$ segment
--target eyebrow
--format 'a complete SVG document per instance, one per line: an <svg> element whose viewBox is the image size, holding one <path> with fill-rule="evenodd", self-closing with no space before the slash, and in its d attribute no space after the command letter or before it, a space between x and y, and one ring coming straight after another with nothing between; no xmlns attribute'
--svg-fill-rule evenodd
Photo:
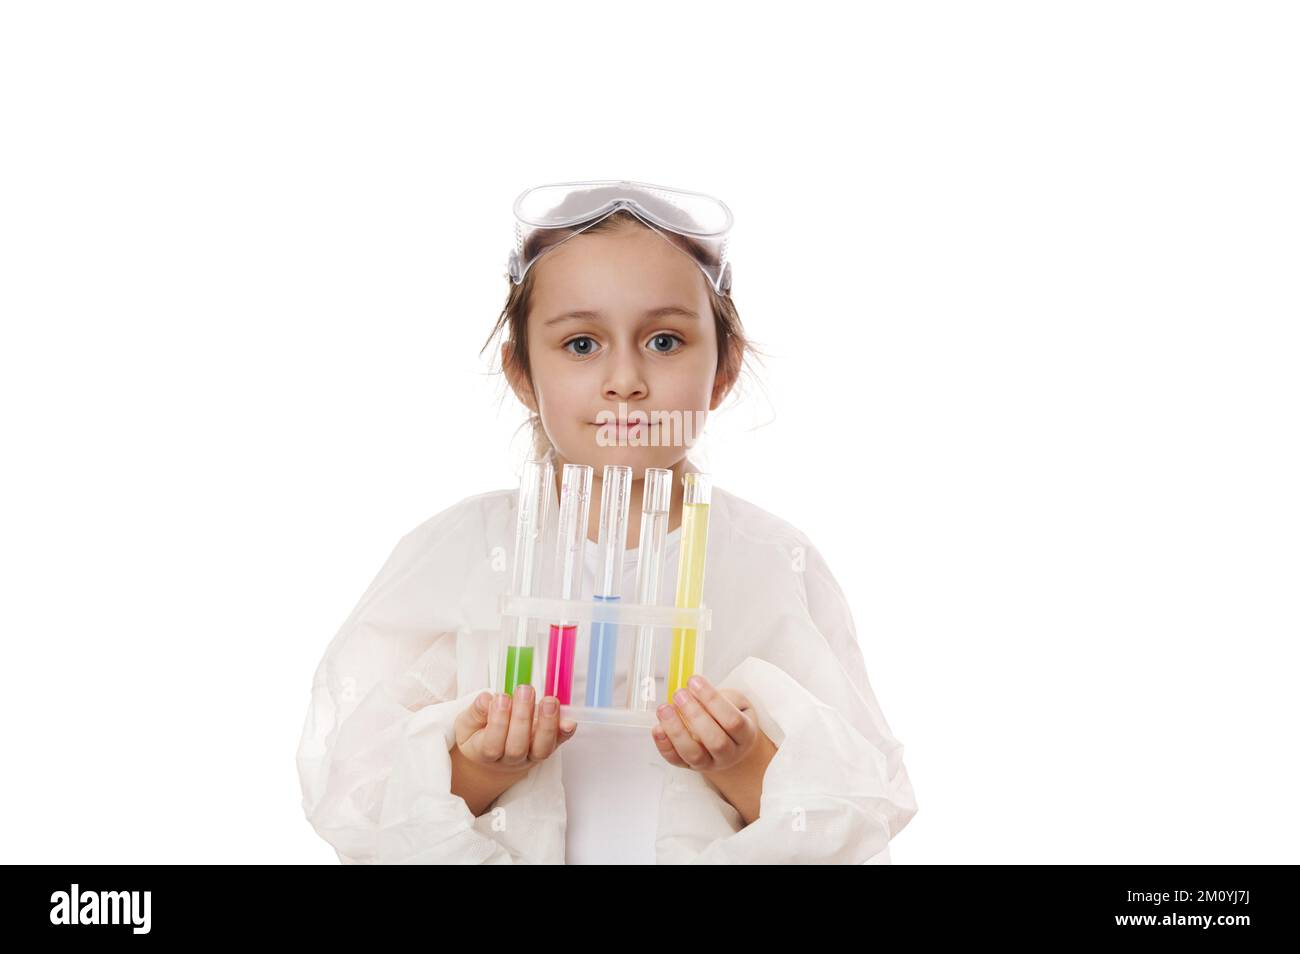
<svg viewBox="0 0 1300 954"><path fill-rule="evenodd" d="M546 320L543 326L550 326L568 320L588 320L599 321L603 320L603 315L599 311L579 310L564 313ZM698 320L698 314L690 309L674 305L670 305L648 310L644 313L644 318L659 318L675 314L680 316Z"/></svg>

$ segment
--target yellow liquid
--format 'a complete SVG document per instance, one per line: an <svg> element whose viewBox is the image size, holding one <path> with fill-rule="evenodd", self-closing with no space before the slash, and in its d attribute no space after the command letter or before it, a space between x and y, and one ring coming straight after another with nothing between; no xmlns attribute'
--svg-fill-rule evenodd
<svg viewBox="0 0 1300 954"><path fill-rule="evenodd" d="M682 531L675 606L679 608L697 608L701 605L708 529L709 504L683 504ZM685 685L686 681L694 674L697 644L697 631L692 628L675 628L673 632L667 684L668 703L671 703L673 694Z"/></svg>

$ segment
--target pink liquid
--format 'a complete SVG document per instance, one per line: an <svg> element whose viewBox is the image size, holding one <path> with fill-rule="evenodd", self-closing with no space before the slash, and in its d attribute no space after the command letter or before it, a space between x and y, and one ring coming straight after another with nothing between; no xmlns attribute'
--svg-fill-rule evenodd
<svg viewBox="0 0 1300 954"><path fill-rule="evenodd" d="M549 629L545 694L556 696L560 703L564 705L570 704L576 647L577 624L563 625L552 624Z"/></svg>

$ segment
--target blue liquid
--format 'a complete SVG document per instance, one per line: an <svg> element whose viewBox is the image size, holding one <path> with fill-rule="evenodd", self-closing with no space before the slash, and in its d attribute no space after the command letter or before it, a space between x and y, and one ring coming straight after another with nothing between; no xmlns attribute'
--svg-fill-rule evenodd
<svg viewBox="0 0 1300 954"><path fill-rule="evenodd" d="M611 707L613 690L619 626L611 623L592 623L586 686L586 706L591 707ZM594 596L596 600L606 602L617 602L619 597Z"/></svg>

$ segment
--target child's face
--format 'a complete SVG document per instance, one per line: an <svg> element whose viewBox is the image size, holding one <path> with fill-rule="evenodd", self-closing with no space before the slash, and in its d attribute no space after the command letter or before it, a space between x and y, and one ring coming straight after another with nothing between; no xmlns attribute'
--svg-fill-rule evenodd
<svg viewBox="0 0 1300 954"><path fill-rule="evenodd" d="M527 328L534 394L519 395L540 416L549 439L564 462L591 464L598 479L605 464L627 464L639 480L645 467L670 468L685 457L690 444L700 436L705 416L725 398L726 387L716 381L718 341L704 275L687 255L648 228L622 222L615 231L574 236L535 263L535 284ZM614 427L601 428L602 411L617 416L622 402L635 423L643 412L651 423L626 433L623 441ZM667 423L656 423L652 412L672 412Z"/></svg>

